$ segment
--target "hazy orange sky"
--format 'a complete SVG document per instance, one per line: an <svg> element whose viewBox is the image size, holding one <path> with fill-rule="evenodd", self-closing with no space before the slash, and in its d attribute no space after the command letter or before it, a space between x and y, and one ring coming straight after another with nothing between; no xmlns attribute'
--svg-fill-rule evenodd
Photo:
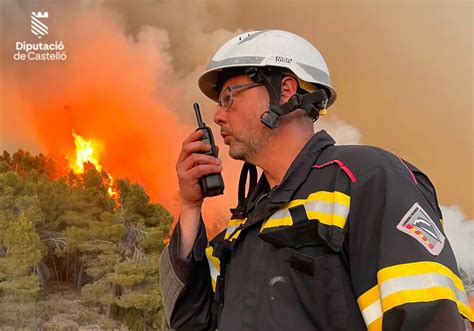
<svg viewBox="0 0 474 331"><path fill-rule="evenodd" d="M104 168L116 176L128 176L142 183L155 198L173 200L168 191L176 188L172 173L181 138L194 129L191 104L198 100L206 110L213 106L198 91L196 80L205 65L218 46L238 32L253 29L280 28L300 34L316 45L327 61L338 99L318 128L327 128L342 143L361 143L383 147L410 161L427 173L437 188L440 205L459 205L469 219L474 217L473 188L473 1L179 1L116 1L5 1L1 2L0 59L0 150L16 151L19 147L35 153L66 153L71 146L70 129L105 142ZM64 40L69 59L63 63L20 63L12 59L16 41L38 42L29 30L31 11L50 11L48 40ZM234 201L238 164L225 159L227 192L233 195L226 202ZM209 125L212 121L209 111L203 115ZM222 152L227 150L218 138ZM128 160L119 165L117 160Z"/></svg>

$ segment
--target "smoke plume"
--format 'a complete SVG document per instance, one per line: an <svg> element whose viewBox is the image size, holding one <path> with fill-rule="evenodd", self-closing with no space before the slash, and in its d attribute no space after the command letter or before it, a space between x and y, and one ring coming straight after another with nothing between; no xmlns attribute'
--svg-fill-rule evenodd
<svg viewBox="0 0 474 331"><path fill-rule="evenodd" d="M155 4L146 13L142 11L134 14L138 7L123 3L114 3L108 7L101 1L82 1L75 4L50 2L43 4L33 1L18 3L12 1L2 4L2 43L1 66L2 92L1 107L2 149L22 148L34 152L42 152L57 158L72 155L74 151L72 132L101 143L103 150L100 160L105 170L115 177L128 177L144 186L154 201L162 203L176 215L178 204L178 190L174 167L183 139L194 131L196 125L191 103L200 100L205 122L212 127L212 103L204 99L197 88L197 79L215 50L225 41L242 30L229 31L218 27L210 28L211 17L204 2L190 6L191 19L182 24L182 13L176 10L176 3L166 1ZM29 16L32 11L49 11L49 40L58 40L64 43L68 58L63 62L13 61L12 56L17 41L37 42L36 37L29 32ZM226 195L206 201L205 214L210 223L228 218L228 209L235 204L237 181L240 164L232 160L222 151ZM338 123L333 128L339 135L348 136L348 132L355 132L349 140L358 140L357 130L344 123L344 131ZM216 133L217 143L223 147L222 139ZM120 15L126 10L130 11L128 15ZM146 25L148 17L154 21Z"/></svg>

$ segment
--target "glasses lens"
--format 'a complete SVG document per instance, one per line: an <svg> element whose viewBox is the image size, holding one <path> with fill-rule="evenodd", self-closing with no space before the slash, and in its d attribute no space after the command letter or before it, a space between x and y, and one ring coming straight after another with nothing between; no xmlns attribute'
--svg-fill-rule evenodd
<svg viewBox="0 0 474 331"><path fill-rule="evenodd" d="M222 107L226 110L227 110L231 107L232 103L232 95L229 93L227 93L223 95L220 102Z"/></svg>
<svg viewBox="0 0 474 331"><path fill-rule="evenodd" d="M261 85L262 84L255 83L251 83L249 84L243 84L230 86L225 89L222 93L218 102L218 107L222 107L225 111L229 110L232 105L233 101L232 91L242 92L250 88L256 87Z"/></svg>

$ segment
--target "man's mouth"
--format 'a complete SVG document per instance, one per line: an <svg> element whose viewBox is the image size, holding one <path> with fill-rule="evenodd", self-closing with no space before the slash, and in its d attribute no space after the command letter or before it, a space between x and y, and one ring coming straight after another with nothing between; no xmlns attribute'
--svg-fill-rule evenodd
<svg viewBox="0 0 474 331"><path fill-rule="evenodd" d="M230 141L231 134L227 132L221 132L221 135L224 141L224 143L228 145L229 143L229 139Z"/></svg>
<svg viewBox="0 0 474 331"><path fill-rule="evenodd" d="M228 136L230 136L230 133L223 131L220 132L220 133L223 139L224 139Z"/></svg>

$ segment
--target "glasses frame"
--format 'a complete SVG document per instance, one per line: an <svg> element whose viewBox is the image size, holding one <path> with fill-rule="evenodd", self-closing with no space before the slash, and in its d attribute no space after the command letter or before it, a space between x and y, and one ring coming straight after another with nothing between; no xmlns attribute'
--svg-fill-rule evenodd
<svg viewBox="0 0 474 331"><path fill-rule="evenodd" d="M247 84L243 84L233 85L229 86L224 89L219 96L219 98L217 104L217 109L222 108L227 112L231 107L233 103L234 95L231 93L234 91L238 91L242 92L251 88L259 86L263 86L263 84L257 83L245 83ZM224 106L222 102L222 99L224 95L226 90L230 91L229 92L230 99L229 104L228 106Z"/></svg>

